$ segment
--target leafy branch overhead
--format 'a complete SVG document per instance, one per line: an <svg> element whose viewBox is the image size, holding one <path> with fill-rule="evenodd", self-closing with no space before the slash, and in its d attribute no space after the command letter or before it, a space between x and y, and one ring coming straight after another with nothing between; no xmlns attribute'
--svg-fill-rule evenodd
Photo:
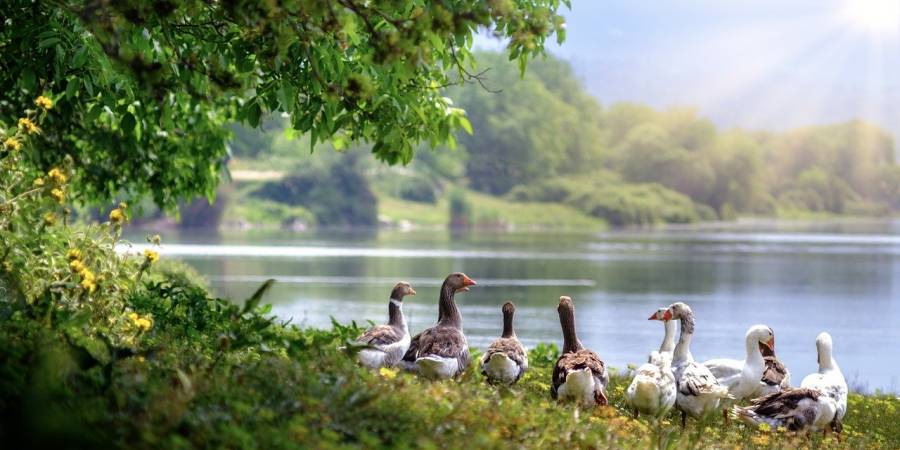
<svg viewBox="0 0 900 450"><path fill-rule="evenodd" d="M97 203L122 195L133 197L151 194L157 204L172 208L180 198L202 193L212 197L225 156L228 133L223 125L236 119L257 127L264 112L288 112L293 129L309 134L312 144L332 139L338 148L350 142L371 142L376 157L391 164L410 162L417 142L454 145L457 129L472 130L464 112L441 94L444 86L483 82L484 69L477 68L470 52L476 35L486 29L508 41L509 58L518 61L523 72L527 61L542 53L547 38L564 39L565 25L559 10L568 0L373 0L298 0L279 2L206 2L183 0L120 2L90 1L36 2L14 0L4 6L4 25L0 31L0 121L7 124L40 93L55 93L60 114L54 117L53 132L42 135L41 152L29 156L37 170L45 170L69 154L76 162L77 201Z"/></svg>

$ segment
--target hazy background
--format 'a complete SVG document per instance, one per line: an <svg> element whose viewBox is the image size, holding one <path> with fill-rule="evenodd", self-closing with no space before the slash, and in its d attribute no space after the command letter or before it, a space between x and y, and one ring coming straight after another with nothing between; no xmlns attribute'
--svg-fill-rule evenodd
<svg viewBox="0 0 900 450"><path fill-rule="evenodd" d="M835 0L673 1L573 0L573 11L567 14L568 36L563 46L553 46L551 51L569 61L590 92L603 102L636 101L657 107L694 106L721 125L768 129L783 129L803 125L828 123L857 118L867 119L892 131L896 137L900 131L900 32L895 24L900 20L900 3L889 0ZM869 3L883 10L855 12L850 3ZM484 48L499 48L502 44L486 38L478 44ZM887 15L873 26L862 22L873 19L867 15Z"/></svg>

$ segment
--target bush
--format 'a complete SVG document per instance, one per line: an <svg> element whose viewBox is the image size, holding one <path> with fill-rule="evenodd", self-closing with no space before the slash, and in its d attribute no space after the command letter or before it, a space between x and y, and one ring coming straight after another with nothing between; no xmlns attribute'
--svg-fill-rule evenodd
<svg viewBox="0 0 900 450"><path fill-rule="evenodd" d="M472 224L472 208L471 204L466 197L464 191L460 190L455 190L450 194L449 203L450 228L457 229L469 228Z"/></svg>
<svg viewBox="0 0 900 450"><path fill-rule="evenodd" d="M606 186L590 192L583 192L570 199L571 203L579 208L618 226L635 225L650 225L662 222L675 223L689 223L699 221L699 216L692 201L688 197L657 184L627 184Z"/></svg>
<svg viewBox="0 0 900 450"><path fill-rule="evenodd" d="M309 167L278 181L266 183L250 195L293 206L302 206L310 211L315 217L317 223L326 226L377 226L377 200L357 162L357 155L349 152L345 157L326 167Z"/></svg>
<svg viewBox="0 0 900 450"><path fill-rule="evenodd" d="M417 175L419 176L408 176L400 177L399 181L399 197L403 199L416 202L433 204L437 202L439 195L439 188L433 180L425 176Z"/></svg>

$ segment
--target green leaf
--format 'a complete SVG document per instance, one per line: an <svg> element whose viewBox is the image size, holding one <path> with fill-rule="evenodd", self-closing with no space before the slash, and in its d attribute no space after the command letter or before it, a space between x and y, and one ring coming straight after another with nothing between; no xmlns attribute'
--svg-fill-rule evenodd
<svg viewBox="0 0 900 450"><path fill-rule="evenodd" d="M269 279L263 283L245 303L243 308L240 313L242 315L255 309L256 309L262 298L275 282L275 279Z"/></svg>
<svg viewBox="0 0 900 450"><path fill-rule="evenodd" d="M458 115L457 118L458 123L469 135L473 135L473 129L471 124L467 117L466 117L462 115Z"/></svg>

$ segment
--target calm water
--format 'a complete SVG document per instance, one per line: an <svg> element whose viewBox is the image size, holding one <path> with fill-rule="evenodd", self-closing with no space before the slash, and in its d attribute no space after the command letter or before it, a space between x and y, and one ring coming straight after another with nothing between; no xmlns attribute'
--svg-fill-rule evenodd
<svg viewBox="0 0 900 450"><path fill-rule="evenodd" d="M437 314L437 289L446 273L461 270L480 283L468 293L457 295L471 346L482 348L500 333L500 304L509 299L517 304L516 331L527 346L542 341L562 343L555 307L561 294L574 298L579 338L614 366L643 362L648 352L658 347L662 332L662 324L645 320L656 308L681 300L689 303L699 318L692 350L698 360L716 357L742 358L744 330L756 323L766 323L776 331L777 353L792 372L795 384L816 368L815 337L822 330L833 334L836 358L851 383L871 389L900 390L900 363L896 360L900 331L900 221L876 223L852 223L803 226L753 224L742 226L645 232L571 233L507 233L475 232L459 235L441 231L350 233L261 233L217 234L213 232L175 235L167 231L163 255L184 259L207 277L218 294L239 300L248 297L267 277L279 280L265 300L274 304L275 313L303 326L328 327L332 316L342 322L386 321L388 292L397 280L409 280L419 293L404 306L413 333L433 324Z"/></svg>

